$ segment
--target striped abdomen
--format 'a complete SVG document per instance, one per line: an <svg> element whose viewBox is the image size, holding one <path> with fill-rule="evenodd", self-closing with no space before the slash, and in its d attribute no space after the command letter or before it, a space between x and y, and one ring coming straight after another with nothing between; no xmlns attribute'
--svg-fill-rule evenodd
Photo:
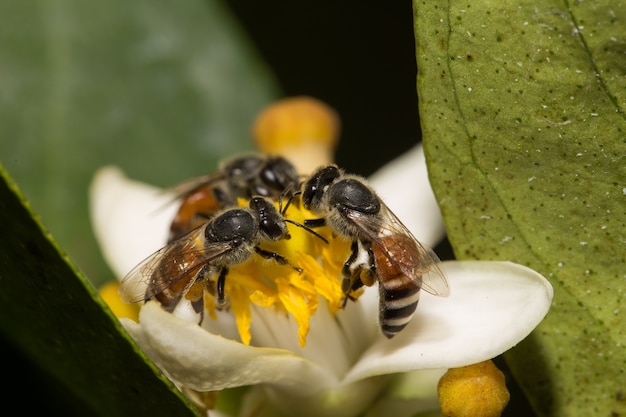
<svg viewBox="0 0 626 417"><path fill-rule="evenodd" d="M409 277L404 274L396 264L392 263L386 255L375 245L373 245L373 251L376 264L376 273L378 277L380 298L379 313L379 321L382 332L386 337L391 338L403 330L410 321L416 310L419 299L421 286L421 280L417 277ZM390 236L385 239L393 238Z"/></svg>

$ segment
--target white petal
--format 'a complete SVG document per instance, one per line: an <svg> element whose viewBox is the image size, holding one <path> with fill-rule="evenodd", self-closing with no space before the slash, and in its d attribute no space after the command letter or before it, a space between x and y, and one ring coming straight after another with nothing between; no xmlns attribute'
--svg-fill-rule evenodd
<svg viewBox="0 0 626 417"><path fill-rule="evenodd" d="M118 277L122 278L129 270L150 254L166 244L169 225L178 207L172 203L173 196L153 187L127 179L118 167L104 167L97 172L90 187L90 209L93 228L106 260Z"/></svg>
<svg viewBox="0 0 626 417"><path fill-rule="evenodd" d="M309 391L304 395L294 395L290 392L278 389L266 389L269 398L275 407L282 410L284 416L313 417L351 417L360 416L371 404L374 399L380 396L382 390L386 387L389 376L381 376L362 380L330 390L317 393Z"/></svg>
<svg viewBox="0 0 626 417"><path fill-rule="evenodd" d="M139 345L146 353L172 380L187 387L201 391L219 390L226 388L263 383L295 393L306 393L310 395L325 388L337 384L337 379L331 373L312 362L283 349L252 347L209 333L196 324L178 318L166 312L155 302L148 302L141 310L139 324L129 320L122 320L123 324Z"/></svg>
<svg viewBox="0 0 626 417"><path fill-rule="evenodd" d="M422 413L431 412L434 416L440 410L437 390L438 380L444 375L447 369L437 369L435 370L422 370L403 373L395 375L390 385L382 396L375 401L367 410L363 417L382 417L391 415L395 417L409 417L419 415Z"/></svg>
<svg viewBox="0 0 626 417"><path fill-rule="evenodd" d="M395 338L388 340L382 336L366 351L344 379L346 383L375 375L423 369L447 368L464 366L492 358L511 348L527 336L547 314L553 294L552 287L545 278L533 270L510 262L453 261L440 264L450 283L450 297L440 298L423 293L417 311L410 324Z"/></svg>
<svg viewBox="0 0 626 417"><path fill-rule="evenodd" d="M445 236L445 229L440 210L429 182L426 162L422 146L419 144L409 151L381 168L370 177L369 181L382 199L415 236L420 241L428 246L433 247Z"/></svg>
<svg viewBox="0 0 626 417"><path fill-rule="evenodd" d="M252 341L253 345L287 349L318 364L338 377L338 381L348 371L372 340L377 331L377 323L364 323L362 306L361 302L348 304L345 309L334 315L329 312L326 301L320 298L320 305L310 321L310 329L305 347L299 346L297 332L298 328L292 316L277 314L273 309L254 307L251 327L252 333Z"/></svg>

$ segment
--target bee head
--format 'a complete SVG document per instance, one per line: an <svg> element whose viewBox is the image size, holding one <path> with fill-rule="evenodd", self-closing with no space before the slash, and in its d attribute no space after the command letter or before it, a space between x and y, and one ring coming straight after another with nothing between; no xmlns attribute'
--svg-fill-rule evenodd
<svg viewBox="0 0 626 417"><path fill-rule="evenodd" d="M265 239L273 241L276 241L283 238L288 238L290 237L285 223L283 217L273 203L262 197L255 197L250 200L249 205L250 209L258 216L259 228Z"/></svg>
<svg viewBox="0 0 626 417"><path fill-rule="evenodd" d="M319 212L322 208L320 204L328 188L335 180L341 176L341 173L338 167L334 165L329 165L320 168L303 184L302 201L305 208L314 212Z"/></svg>
<svg viewBox="0 0 626 417"><path fill-rule="evenodd" d="M271 157L260 172L259 175L262 184L269 189L280 193L287 189L296 187L298 183L298 174L295 167L283 157ZM260 193L258 194L265 195Z"/></svg>
<svg viewBox="0 0 626 417"><path fill-rule="evenodd" d="M265 161L260 155L248 155L240 157L231 160L222 167L222 171L226 173L229 185L234 196L248 197L251 194L248 189L254 182L258 173L262 168Z"/></svg>

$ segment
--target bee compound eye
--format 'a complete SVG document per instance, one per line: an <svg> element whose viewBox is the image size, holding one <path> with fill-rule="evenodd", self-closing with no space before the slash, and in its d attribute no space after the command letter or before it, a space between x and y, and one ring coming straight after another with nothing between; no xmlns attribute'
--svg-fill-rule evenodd
<svg viewBox="0 0 626 417"><path fill-rule="evenodd" d="M256 184L250 187L251 196L252 195L257 195L265 197L270 197L272 194L271 190L266 186L262 184Z"/></svg>
<svg viewBox="0 0 626 417"><path fill-rule="evenodd" d="M306 181L302 195L302 201L305 208L314 211L316 211L321 200L328 187L338 178L339 178L341 174L338 168L332 164L319 169Z"/></svg>
<svg viewBox="0 0 626 417"><path fill-rule="evenodd" d="M282 239L280 238L285 238L288 234L286 228L280 221L275 221L275 219L269 219L262 223L260 227L265 236L268 240L275 241Z"/></svg>
<svg viewBox="0 0 626 417"><path fill-rule="evenodd" d="M294 166L284 158L280 157L275 157L269 159L265 166L260 173L260 179L267 187L280 192L291 186L295 186L298 181L298 174Z"/></svg>
<svg viewBox="0 0 626 417"><path fill-rule="evenodd" d="M249 203L250 208L258 215L259 221L259 228L268 240L278 240L284 237L287 232L286 226L281 215L273 204L269 201L263 198L255 197Z"/></svg>

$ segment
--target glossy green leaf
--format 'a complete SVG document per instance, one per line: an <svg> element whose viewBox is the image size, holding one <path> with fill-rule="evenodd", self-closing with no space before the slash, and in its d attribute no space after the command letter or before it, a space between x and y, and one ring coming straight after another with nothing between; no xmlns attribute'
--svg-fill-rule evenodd
<svg viewBox="0 0 626 417"><path fill-rule="evenodd" d="M95 170L104 165L115 164L122 167L130 177L162 186L170 186L177 182L215 169L217 161L236 152L253 148L249 130L253 118L277 93L269 75L235 25L229 13L219 1L185 0L173 2L164 0L112 1L74 0L19 1L0 1L0 159L63 247L92 281L98 283L111 278L99 254L88 218L87 189Z"/></svg>
<svg viewBox="0 0 626 417"><path fill-rule="evenodd" d="M530 337L507 354L507 361L540 416L611 416L626 415L626 311L622 303L626 289L626 97L626 4L607 1L581 2L553 1L496 1L474 2L414 0L418 66L418 91L424 140L432 183L441 206L452 245L458 258L505 259L528 265L550 278L555 290L553 306L546 319Z"/></svg>
<svg viewBox="0 0 626 417"><path fill-rule="evenodd" d="M22 356L20 363L15 356L3 356L16 376L6 382L12 386L3 388L5 392L20 392L21 399L26 395L33 397L33 403L17 405L23 411L49 407L65 415L116 416L138 416L161 415L192 416L197 414L187 407L188 403L176 389L138 349L125 334L119 322L104 304L91 284L83 278L44 228L0 165L0 285L0 338L4 354L12 349Z"/></svg>

